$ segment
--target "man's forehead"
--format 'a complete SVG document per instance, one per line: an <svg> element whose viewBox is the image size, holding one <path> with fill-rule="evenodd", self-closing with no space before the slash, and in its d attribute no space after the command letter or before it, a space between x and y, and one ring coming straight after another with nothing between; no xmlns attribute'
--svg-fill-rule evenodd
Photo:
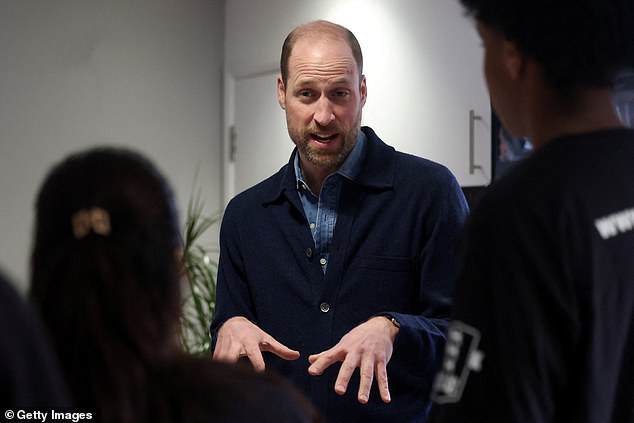
<svg viewBox="0 0 634 423"><path fill-rule="evenodd" d="M316 84L327 84L332 85L343 86L354 85L354 79L352 73L344 76L331 76L324 74L325 75L307 74L301 74L301 73L292 78L296 87L301 87L310 86Z"/></svg>
<svg viewBox="0 0 634 423"><path fill-rule="evenodd" d="M338 74L341 78L352 77L356 74L357 66L354 58L350 55L342 54L338 54L338 52L320 49L307 51L299 50L294 54L290 56L289 63L289 73L298 75L302 74L316 76L327 75L331 78Z"/></svg>
<svg viewBox="0 0 634 423"><path fill-rule="evenodd" d="M325 83L342 85L351 84L357 79L357 70L353 60L334 60L326 63L307 60L299 60L289 66L289 79L293 80L296 85L307 85L315 83Z"/></svg>
<svg viewBox="0 0 634 423"><path fill-rule="evenodd" d="M289 61L299 60L312 58L316 60L340 59L347 60L356 63L350 46L343 39L303 37L298 39L292 49L289 57Z"/></svg>

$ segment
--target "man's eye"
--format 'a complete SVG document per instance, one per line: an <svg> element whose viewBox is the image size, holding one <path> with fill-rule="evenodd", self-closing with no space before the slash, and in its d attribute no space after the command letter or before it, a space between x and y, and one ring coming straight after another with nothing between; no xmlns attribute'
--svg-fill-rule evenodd
<svg viewBox="0 0 634 423"><path fill-rule="evenodd" d="M311 97L312 95L313 94L309 91L300 91L299 94L299 96L304 97Z"/></svg>
<svg viewBox="0 0 634 423"><path fill-rule="evenodd" d="M334 94L335 97L344 97L348 95L349 94L348 91L342 90L338 90L340 91L336 91Z"/></svg>

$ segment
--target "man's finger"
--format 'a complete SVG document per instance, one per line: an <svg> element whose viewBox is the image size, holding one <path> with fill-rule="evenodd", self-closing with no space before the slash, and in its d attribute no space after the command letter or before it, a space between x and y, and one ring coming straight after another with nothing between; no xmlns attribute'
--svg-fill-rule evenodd
<svg viewBox="0 0 634 423"><path fill-rule="evenodd" d="M319 357L324 353L320 353L318 354L314 354L309 356L308 359L309 363L312 364L317 360L319 359Z"/></svg>
<svg viewBox="0 0 634 423"><path fill-rule="evenodd" d="M335 382L335 392L341 395L345 394L351 377L358 365L357 361L352 355L348 355L342 364Z"/></svg>
<svg viewBox="0 0 634 423"><path fill-rule="evenodd" d="M374 360L370 360L366 358L362 362L360 366L360 381L358 395L358 401L363 404L367 403L369 399L370 390L374 377Z"/></svg>
<svg viewBox="0 0 634 423"><path fill-rule="evenodd" d="M284 345L272 338L265 341L261 341L259 347L261 351L265 351L273 353L283 359L288 360L297 360L300 356L300 352L296 350L293 350Z"/></svg>
<svg viewBox="0 0 634 423"><path fill-rule="evenodd" d="M244 352L239 344L234 343L226 344L225 343L217 345L212 357L213 360L226 362L231 363L235 363L239 358L241 356L241 351ZM243 355L247 354L242 354Z"/></svg>
<svg viewBox="0 0 634 423"><path fill-rule="evenodd" d="M391 402L391 395L389 389L388 381L388 377L386 367L384 364L377 364L376 369L376 378L381 398L382 398L383 402L387 403Z"/></svg>
<svg viewBox="0 0 634 423"><path fill-rule="evenodd" d="M329 350L315 355L311 355L309 358L309 363L312 358L312 363L308 370L309 374L314 375L321 375L329 367L336 362L341 361L335 354L332 354Z"/></svg>
<svg viewBox="0 0 634 423"><path fill-rule="evenodd" d="M246 355L251 363L255 371L261 372L265 370L265 363L261 352L259 348L252 348L246 351Z"/></svg>

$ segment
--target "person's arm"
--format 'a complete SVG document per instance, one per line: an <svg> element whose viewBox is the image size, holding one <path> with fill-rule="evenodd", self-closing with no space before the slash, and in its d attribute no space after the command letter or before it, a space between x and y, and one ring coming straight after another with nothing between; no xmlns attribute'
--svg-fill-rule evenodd
<svg viewBox="0 0 634 423"><path fill-rule="evenodd" d="M417 314L406 314L395 311L385 310L385 314L393 317L400 326L399 334L394 342L394 352L391 364L393 373L398 372L399 376L411 374L410 378L417 376L427 392L431 391L434 376L440 364L446 339L446 332L454 285L459 266L459 253L464 227L469 211L463 192L453 175L447 175L447 180L438 183L438 191L427 213L425 233L425 245L419 256L419 291L421 312Z"/></svg>
<svg viewBox="0 0 634 423"><path fill-rule="evenodd" d="M213 355L214 360L233 363L238 361L242 357L246 357L257 371L265 371L265 365L262 352L270 352L286 360L295 360L299 358L300 354L298 351L292 350L280 343L253 323L241 316L229 318L219 329Z"/></svg>
<svg viewBox="0 0 634 423"><path fill-rule="evenodd" d="M388 380L387 365L391 358L394 340L398 332L398 328L387 318L383 316L376 316L356 327L348 333L332 348L321 353L309 356L310 366L308 370L311 375L316 376L321 375L326 368L337 362L343 362L335 383L335 391L341 395L345 394L351 377L356 368L360 368L360 384L358 394L358 401L363 404L367 403L369 399L369 393L374 379L376 379L381 397L385 403L389 403L391 399Z"/></svg>
<svg viewBox="0 0 634 423"><path fill-rule="evenodd" d="M421 385L412 380L423 380L429 392L431 388L433 377L438 366L445 339L445 332L449 311L450 297L457 268L458 244L462 229L468 213L468 207L462 191L450 174L439 191L426 215L425 245L419 256L420 270L419 276L421 313L416 315L406 314L387 310L363 323L344 336L338 344L326 351L309 357L311 375L319 375L327 368L338 361L343 363L335 385L335 391L340 394L345 393L350 377L356 368L360 369L361 379L358 398L361 403L367 402L373 379L376 378L382 400L387 403L391 400L387 370L388 362L392 373L397 372L400 379L408 379L414 385Z"/></svg>
<svg viewBox="0 0 634 423"><path fill-rule="evenodd" d="M219 267L216 294L216 303L215 316L210 328L213 356L214 360L230 362L236 362L242 357L247 357L255 369L260 371L265 369L265 365L262 352L267 351L287 360L295 360L299 358L300 353L285 346L257 326L251 302L247 277L240 253L241 235L239 228L239 210L230 203L223 219L220 236L220 252Z"/></svg>
<svg viewBox="0 0 634 423"><path fill-rule="evenodd" d="M580 329L578 320L571 312L579 298L566 280L559 262L556 230L544 226L545 219L536 219L527 212L503 204L484 213L479 213L469 226L465 255L457 283L447 345L442 368L434 385L434 404L429 420L433 422L545 422L556 421L555 411L557 399L569 374L568 365L579 357L574 348Z"/></svg>

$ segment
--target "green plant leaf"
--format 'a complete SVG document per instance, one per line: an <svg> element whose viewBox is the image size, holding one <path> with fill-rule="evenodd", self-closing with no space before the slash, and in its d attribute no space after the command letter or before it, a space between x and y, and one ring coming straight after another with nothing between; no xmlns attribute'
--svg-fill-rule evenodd
<svg viewBox="0 0 634 423"><path fill-rule="evenodd" d="M190 198L188 205L182 240L182 262L187 283L182 305L180 340L185 351L194 354L210 354L211 342L209 334L209 326L213 318L215 307L217 263L214 258L218 254L218 249L202 245L200 240L204 233L219 221L218 216L204 216L204 207L199 188Z"/></svg>

